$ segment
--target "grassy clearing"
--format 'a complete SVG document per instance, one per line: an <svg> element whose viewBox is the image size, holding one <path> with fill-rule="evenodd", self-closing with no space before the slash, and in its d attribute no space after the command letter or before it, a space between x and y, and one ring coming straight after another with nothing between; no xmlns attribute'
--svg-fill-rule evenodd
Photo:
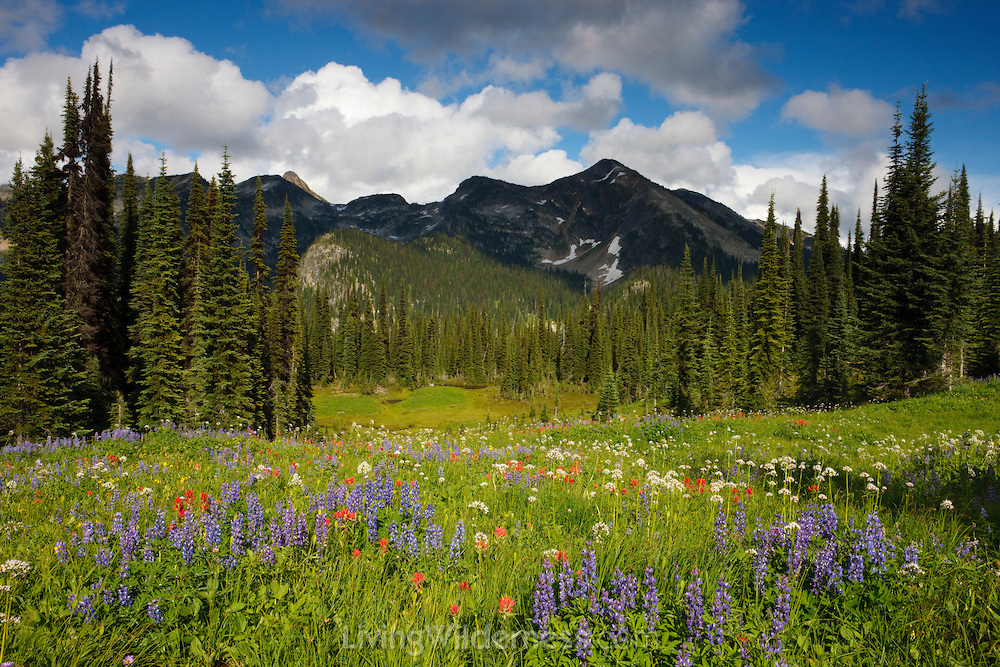
<svg viewBox="0 0 1000 667"><path fill-rule="evenodd" d="M316 388L314 402L317 427L337 430L349 428L353 423L384 427L392 431L431 428L467 428L498 419L528 419L532 405L532 401L500 399L497 387L468 388L456 386L423 387L412 391L398 388L370 396L339 392L336 388L328 386ZM539 398L535 402L536 415L541 415L544 408L550 417L578 417L592 414L599 397L572 387L560 391L558 410L554 398Z"/></svg>
<svg viewBox="0 0 1000 667"><path fill-rule="evenodd" d="M124 431L89 441L61 441L0 452L0 661L17 665L211 665L338 664L489 665L980 665L1000 662L1000 506L996 472L1000 449L999 381L907 404L866 406L849 411L714 415L680 420L660 415L632 415L605 424L577 419L540 426L497 416L487 425L408 433L360 424L322 438L264 441L250 434L159 431L142 435ZM385 415L420 417L481 409L489 391L445 389L369 398Z"/></svg>

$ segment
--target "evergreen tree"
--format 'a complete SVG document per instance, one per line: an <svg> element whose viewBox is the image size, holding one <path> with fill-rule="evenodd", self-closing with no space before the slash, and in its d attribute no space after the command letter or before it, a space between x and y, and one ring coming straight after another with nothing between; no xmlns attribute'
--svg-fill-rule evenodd
<svg viewBox="0 0 1000 667"><path fill-rule="evenodd" d="M193 355L190 371L191 403L200 421L214 422L228 426L251 423L256 411L252 398L253 366L248 346L249 328L253 326L249 298L243 285L248 284L242 253L237 257L235 228L232 211L235 200L235 185L226 148L223 153L223 166L218 178L215 207L212 213L207 261L197 277L195 288L193 322Z"/></svg>
<svg viewBox="0 0 1000 667"><path fill-rule="evenodd" d="M0 357L0 429L18 441L50 435L66 435L89 426L89 395L93 394L85 371L84 350L79 344L79 323L72 312L67 310L63 294L61 251L64 234L61 194L62 175L57 168L51 137L47 135L39 151L30 177L24 174L20 160L15 166L10 197L7 202L8 220L6 236L11 244L3 267L5 278L0 284L0 345L5 352Z"/></svg>
<svg viewBox="0 0 1000 667"><path fill-rule="evenodd" d="M865 271L865 330L871 388L877 395L895 397L928 391L936 387L943 351L938 325L943 306L946 282L941 274L939 257L940 237L938 230L939 197L932 194L934 164L929 140L932 127L925 88L918 94L910 120L905 147L900 143L902 127L897 107L877 235L870 238L869 270Z"/></svg>
<svg viewBox="0 0 1000 667"><path fill-rule="evenodd" d="M131 315L131 294L135 271L138 237L139 213L139 197L138 182L133 165L132 155L129 153L126 170L122 183L122 209L118 226L118 245L117 260L119 321L122 328L121 338L125 343L127 353L129 330L134 321Z"/></svg>
<svg viewBox="0 0 1000 667"><path fill-rule="evenodd" d="M183 347L180 281L183 251L183 239L179 199L166 174L165 158L161 163L160 176L153 187L152 204L146 208L147 214L141 221L137 242L136 267L130 302L134 312L131 353L135 386L137 394L134 403L136 422L138 426L155 426L164 421L180 423L187 417L183 361Z"/></svg>
<svg viewBox="0 0 1000 667"><path fill-rule="evenodd" d="M103 388L102 403L97 412L104 412L112 393L123 387L124 369L115 295L115 237L111 158L110 73L106 100L101 91L99 67L95 64L88 73L79 121L79 149L67 149L67 155L79 150L83 163L82 177L67 202L67 245L65 259L65 291L67 302L82 322L81 339L88 356L95 363Z"/></svg>
<svg viewBox="0 0 1000 667"><path fill-rule="evenodd" d="M617 388L617 383L613 373L609 368L605 370L604 374L599 401L594 415L594 419L601 420L609 420L615 416L619 403L619 398Z"/></svg>
<svg viewBox="0 0 1000 667"><path fill-rule="evenodd" d="M674 391L674 404L680 412L690 412L703 408L699 377L701 369L699 358L703 345L703 328L699 303L694 290L694 280L689 249L686 245L681 270L681 282L679 288L679 301L674 318L675 344L674 356L676 361L676 387Z"/></svg>
<svg viewBox="0 0 1000 667"><path fill-rule="evenodd" d="M972 336L973 296L977 274L977 265L973 240L974 231L967 178L964 165L960 173L956 172L949 187L942 238L943 246L942 266L946 287L939 324L943 347L942 371L950 389L958 378L964 377L966 373L968 343Z"/></svg>
<svg viewBox="0 0 1000 667"><path fill-rule="evenodd" d="M783 355L787 339L786 333L785 302L787 291L787 281L782 272L782 259L776 242L777 226L774 210L774 198L772 194L764 230L758 273L758 281L751 306L754 325L750 343L750 352L747 366L750 391L745 398L747 404L755 408L773 407L780 397Z"/></svg>
<svg viewBox="0 0 1000 667"><path fill-rule="evenodd" d="M277 432L307 426L311 417L308 400L311 395L311 385L308 378L304 339L299 306L298 281L298 257L294 224L290 203L286 199L278 252L275 281L274 308L275 336L273 340L273 385L280 390L274 392L272 400L276 403L285 400L285 406L275 414L282 416L284 421L276 421L275 428Z"/></svg>

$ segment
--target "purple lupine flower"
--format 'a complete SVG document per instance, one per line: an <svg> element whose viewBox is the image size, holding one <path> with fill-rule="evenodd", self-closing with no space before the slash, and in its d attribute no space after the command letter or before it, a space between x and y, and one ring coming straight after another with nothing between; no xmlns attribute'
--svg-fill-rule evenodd
<svg viewBox="0 0 1000 667"><path fill-rule="evenodd" d="M572 568L569 563L568 559L564 559L558 576L559 586L559 604L560 608L564 608L569 605L576 594L574 582L574 574Z"/></svg>
<svg viewBox="0 0 1000 667"><path fill-rule="evenodd" d="M871 511L866 517L863 535L864 546L873 574L885 574L889 555L889 544L877 512Z"/></svg>
<svg viewBox="0 0 1000 667"><path fill-rule="evenodd" d="M704 603L702 589L702 581L698 575L698 571L696 567L692 572L694 579L686 588L683 596L686 604L685 614L686 622L690 637L695 641L701 640L703 636L705 624L704 617Z"/></svg>
<svg viewBox="0 0 1000 667"><path fill-rule="evenodd" d="M762 648L767 655L775 656L778 661L783 663L781 634L788 626L790 619L790 608L791 600L789 579L787 575L782 575L776 582L776 587L779 592L771 616L771 626L767 637L761 637Z"/></svg>
<svg viewBox="0 0 1000 667"><path fill-rule="evenodd" d="M258 550L265 540L264 529L264 512L256 492L251 492L247 494L247 533L251 538L253 544L253 548Z"/></svg>
<svg viewBox="0 0 1000 667"><path fill-rule="evenodd" d="M720 574L715 591L715 595L711 610L713 621L708 625L707 634L709 642L716 646L721 646L724 641L724 630L728 622L731 611L732 597L729 591L730 585L725 579L724 574Z"/></svg>
<svg viewBox="0 0 1000 667"><path fill-rule="evenodd" d="M691 657L691 644L690 640L684 642L678 650L676 661L676 667L693 667L693 663Z"/></svg>
<svg viewBox="0 0 1000 667"><path fill-rule="evenodd" d="M57 558L60 564L67 564L69 560L69 555L66 544L61 540L56 542L55 547L55 551Z"/></svg>
<svg viewBox="0 0 1000 667"><path fill-rule="evenodd" d="M271 545L264 543L260 548L259 552L262 560L265 564L272 565L275 560L275 554L273 549Z"/></svg>
<svg viewBox="0 0 1000 667"><path fill-rule="evenodd" d="M425 553L430 554L442 548L444 529L443 527L430 521L427 526L424 538L424 547Z"/></svg>
<svg viewBox="0 0 1000 667"><path fill-rule="evenodd" d="M455 532L451 541L449 551L449 558L452 562L456 562L461 554L461 551L465 541L465 529L463 521L461 519L457 522Z"/></svg>
<svg viewBox="0 0 1000 667"><path fill-rule="evenodd" d="M222 540L222 529L217 520L213 512L209 512L204 515L203 523L204 521L205 542L210 547L216 547L220 545Z"/></svg>
<svg viewBox="0 0 1000 667"><path fill-rule="evenodd" d="M161 598L156 598L148 603L147 610L147 616L152 620L154 624L158 624L164 622L164 617L160 609Z"/></svg>
<svg viewBox="0 0 1000 667"><path fill-rule="evenodd" d="M109 567L114 559L114 555L110 548L101 546L103 547L98 548L94 555L96 564L101 567Z"/></svg>
<svg viewBox="0 0 1000 667"><path fill-rule="evenodd" d="M961 558L967 558L971 553L972 555L971 560L978 560L975 555L975 551L979 545L978 539L973 538L962 542L956 546L955 551L957 556Z"/></svg>
<svg viewBox="0 0 1000 667"><path fill-rule="evenodd" d="M128 528L119 534L119 544L122 555L123 562L127 563L135 557L135 553L139 546L140 538L137 523L130 522Z"/></svg>
<svg viewBox="0 0 1000 667"><path fill-rule="evenodd" d="M592 657L593 653L592 644L592 632L586 616L582 616L580 620L576 634L576 655L581 661L583 665L587 664L588 659Z"/></svg>
<svg viewBox="0 0 1000 667"><path fill-rule="evenodd" d="M75 532L73 532L70 537L70 546L76 548L76 555L78 558L82 558L86 556L86 548L79 538Z"/></svg>
<svg viewBox="0 0 1000 667"><path fill-rule="evenodd" d="M308 519L304 516L296 514L294 524L291 542L291 546L296 546L301 547L306 546L309 542L309 534Z"/></svg>
<svg viewBox="0 0 1000 667"><path fill-rule="evenodd" d="M166 533L166 517L165 510L161 509L157 511L157 516L152 527L153 529L153 539L155 540L161 538Z"/></svg>
<svg viewBox="0 0 1000 667"><path fill-rule="evenodd" d="M555 579L550 560L545 558L542 565L542 570L533 597L534 622L539 631L539 637L542 642L548 641L549 634L548 630L549 618L557 613L553 588L555 583Z"/></svg>
<svg viewBox="0 0 1000 667"><path fill-rule="evenodd" d="M760 544L757 548L753 556L754 576L754 588L757 595L763 595L764 590L766 583L769 566L769 546L766 544Z"/></svg>
<svg viewBox="0 0 1000 667"><path fill-rule="evenodd" d="M713 533L715 541L715 545L718 552L723 554L727 551L728 545L728 528L726 515L721 503L716 512Z"/></svg>
<svg viewBox="0 0 1000 667"><path fill-rule="evenodd" d="M322 554L327 542L329 534L329 526L328 517L322 512L318 512L316 516L315 525L315 529L317 549L318 554L322 555Z"/></svg>
<svg viewBox="0 0 1000 667"><path fill-rule="evenodd" d="M411 559L415 559L419 554L419 547L415 532L415 522L411 522L409 523L403 524L403 540L408 551L408 554Z"/></svg>
<svg viewBox="0 0 1000 667"><path fill-rule="evenodd" d="M294 537L297 520L296 512L293 504L289 501L282 515L282 529L280 546L288 546L293 544Z"/></svg>
<svg viewBox="0 0 1000 667"><path fill-rule="evenodd" d="M628 636L628 631L626 618L624 613L625 607L625 601L623 597L611 597L607 589L601 589L601 605L604 611L604 614L611 623L610 637L615 644L620 644L626 640Z"/></svg>
<svg viewBox="0 0 1000 667"><path fill-rule="evenodd" d="M836 541L829 538L817 554L813 564L812 584L810 589L813 594L818 594L823 591L835 590L839 594L843 593L843 581L844 571L837 558Z"/></svg>
<svg viewBox="0 0 1000 667"><path fill-rule="evenodd" d="M599 608L597 604L597 559L596 552L590 548L590 541L587 541L583 550L581 571L579 579L579 584L576 588L577 595L581 597L587 597L590 601L589 609L591 613L599 613Z"/></svg>
<svg viewBox="0 0 1000 667"><path fill-rule="evenodd" d="M388 538L390 542L396 550L400 550L404 549L406 545L401 536L399 528L394 519L389 522L389 533Z"/></svg>
<svg viewBox="0 0 1000 667"><path fill-rule="evenodd" d="M373 505L366 508L366 525L367 535L370 543L375 544L379 539L379 535L378 508Z"/></svg>
<svg viewBox="0 0 1000 667"><path fill-rule="evenodd" d="M85 623L89 624L96 621L97 611L94 605L95 594L93 594L77 598L72 595L69 598L70 607L75 615L83 616Z"/></svg>
<svg viewBox="0 0 1000 667"><path fill-rule="evenodd" d="M124 607L132 607L133 601L129 587L126 585L120 585L117 591L117 596L119 604Z"/></svg>
<svg viewBox="0 0 1000 667"><path fill-rule="evenodd" d="M196 531L195 521L186 521L182 531L175 531L182 533L181 555L183 563L187 566L192 565L194 556Z"/></svg>
<svg viewBox="0 0 1000 667"><path fill-rule="evenodd" d="M644 603L644 616L647 623L647 628L650 633L654 632L655 628L659 621L659 599L656 581L652 567L646 567L645 576L643 581L644 591L643 595Z"/></svg>
<svg viewBox="0 0 1000 667"><path fill-rule="evenodd" d="M733 511L733 533L745 541L747 532L746 525L746 514L745 509L742 503L737 503Z"/></svg>
<svg viewBox="0 0 1000 667"><path fill-rule="evenodd" d="M121 512L116 512L114 516L112 525L111 534L114 535L120 534L123 530L123 517Z"/></svg>
<svg viewBox="0 0 1000 667"><path fill-rule="evenodd" d="M244 539L243 529L244 521L244 514L241 512L237 512L231 521L230 527L231 533L231 539L230 550L233 557L243 555L245 546Z"/></svg>

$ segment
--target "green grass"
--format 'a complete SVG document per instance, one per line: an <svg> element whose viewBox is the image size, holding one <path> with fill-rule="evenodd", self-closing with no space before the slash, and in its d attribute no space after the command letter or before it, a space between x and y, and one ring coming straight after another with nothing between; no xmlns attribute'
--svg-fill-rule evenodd
<svg viewBox="0 0 1000 667"><path fill-rule="evenodd" d="M131 655L139 666L379 665L577 666L584 620L597 638L588 665L675 664L682 649L699 665L775 665L775 638L788 665L980 665L1000 663L1000 501L997 497L1000 420L995 406L1000 381L913 401L834 412L723 413L680 420L629 415L599 424L572 414L572 391L561 396L563 420L547 426L522 422L524 402L498 401L494 390L447 387L365 396L318 392L317 403L345 411L346 430L266 442L250 435L182 433L165 429L118 440L63 442L0 455L0 611L18 621L0 622L0 660L18 665L120 665ZM613 604L634 589L637 597L621 606L628 637L616 644L617 620L575 593L547 617L550 645L536 646L535 605L553 559L554 596L568 576L578 591L593 566L592 584ZM390 431L388 424L451 418L451 426L416 432ZM841 569L832 587L817 579L824 557ZM722 581L727 585L732 614L714 611ZM658 600L653 634L645 610L654 589ZM782 599L789 603L787 626L776 621ZM723 638L713 645L705 634L713 622ZM462 422L491 411L491 425ZM689 612L698 599L704 608L699 618ZM431 641L436 632L451 632L447 641ZM25 572L7 559L27 562ZM849 569L859 556L864 570Z"/></svg>
<svg viewBox="0 0 1000 667"><path fill-rule="evenodd" d="M401 402L400 407L407 411L411 411L458 408L465 406L467 402L466 393L461 389L449 386L433 386L419 388L413 391Z"/></svg>
<svg viewBox="0 0 1000 667"><path fill-rule="evenodd" d="M396 388L369 396L340 391L331 385L314 389L314 407L317 426L327 429L344 429L355 423L384 427L392 431L432 428L469 428L490 420L507 419L528 419L533 401L501 399L495 386L472 388L457 386L443 386L423 387L412 391ZM534 400L536 415L540 416L544 407L550 417L572 417L589 416L596 407L598 396L583 391L577 387L563 387L559 395L558 414L554 396L543 396Z"/></svg>

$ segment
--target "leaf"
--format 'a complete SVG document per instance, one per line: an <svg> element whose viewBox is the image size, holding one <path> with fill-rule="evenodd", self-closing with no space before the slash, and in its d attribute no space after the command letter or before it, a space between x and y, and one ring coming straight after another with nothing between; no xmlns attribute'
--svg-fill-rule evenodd
<svg viewBox="0 0 1000 667"><path fill-rule="evenodd" d="M271 593L274 598L279 600L283 599L288 592L289 588L288 584L280 584L276 581L272 581L271 586Z"/></svg>

